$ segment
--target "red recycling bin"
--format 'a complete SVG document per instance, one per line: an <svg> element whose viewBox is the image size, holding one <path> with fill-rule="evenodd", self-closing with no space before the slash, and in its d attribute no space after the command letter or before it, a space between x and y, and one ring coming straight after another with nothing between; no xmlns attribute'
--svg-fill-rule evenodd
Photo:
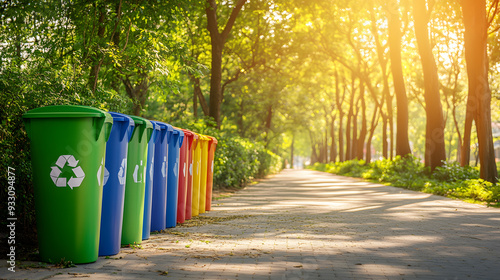
<svg viewBox="0 0 500 280"><path fill-rule="evenodd" d="M177 216L177 223L185 223L186 211L187 190L187 186L189 175L189 155L190 147L193 141L193 133L188 130L182 129L184 133L184 140L182 146L180 147L179 164L179 172L178 193Z"/></svg>
<svg viewBox="0 0 500 280"><path fill-rule="evenodd" d="M218 143L216 138L211 136L209 136L211 140L209 140L208 145L208 156L207 169L208 167L207 174L206 195L206 203L205 208L206 212L211 210L212 198L213 181L214 163L214 157L217 144Z"/></svg>
<svg viewBox="0 0 500 280"><path fill-rule="evenodd" d="M191 135L186 142L188 142L187 157L186 156L188 169L186 181L186 192L185 215L185 220L190 220L192 217L192 193L193 185L192 187L193 175L193 153L196 146L198 142L198 135L189 130Z"/></svg>

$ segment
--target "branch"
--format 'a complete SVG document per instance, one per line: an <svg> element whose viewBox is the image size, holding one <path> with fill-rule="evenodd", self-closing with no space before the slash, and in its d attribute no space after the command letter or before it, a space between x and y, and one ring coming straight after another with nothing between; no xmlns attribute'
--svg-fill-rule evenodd
<svg viewBox="0 0 500 280"><path fill-rule="evenodd" d="M243 72L242 73L242 69L238 69L235 75L231 78L224 82L221 88L221 94L223 98L224 94L224 93L226 86L233 82L237 81L239 77Z"/></svg>
<svg viewBox="0 0 500 280"><path fill-rule="evenodd" d="M206 7L207 23L207 29L209 32L211 37L213 42L215 39L219 39L220 35L219 30L218 32L217 15L217 5L215 1L216 0L207 0L208 6Z"/></svg>
<svg viewBox="0 0 500 280"><path fill-rule="evenodd" d="M202 110L205 116L209 116L209 108L206 101L204 96L203 95L200 84L200 79L192 74L190 73L188 73L188 74L190 78L193 83L194 87L194 95L197 96L202 108Z"/></svg>
<svg viewBox="0 0 500 280"><path fill-rule="evenodd" d="M233 9L231 13L230 17L221 35L224 42L227 38L231 30L240 11L247 0L238 0L238 1L236 5ZM213 0L209 0L207 1L214 2L214 0Z"/></svg>
<svg viewBox="0 0 500 280"><path fill-rule="evenodd" d="M491 26L495 17L498 13L498 8L499 0L493 0L493 1L488 9L487 18L488 16L488 26Z"/></svg>

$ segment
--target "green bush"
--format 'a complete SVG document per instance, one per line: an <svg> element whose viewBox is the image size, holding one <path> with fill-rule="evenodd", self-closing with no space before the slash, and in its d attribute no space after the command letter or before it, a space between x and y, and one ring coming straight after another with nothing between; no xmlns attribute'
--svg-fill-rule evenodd
<svg viewBox="0 0 500 280"><path fill-rule="evenodd" d="M436 168L433 174L433 178L442 181L461 181L469 179L479 179L479 169L469 166L463 167L457 162L445 162L443 166Z"/></svg>
<svg viewBox="0 0 500 280"><path fill-rule="evenodd" d="M220 138L215 157L214 184L216 188L221 187L235 186L242 187L249 183L252 179L266 176L280 171L282 164L282 159L277 155L265 149L262 145L256 144L247 139L229 135Z"/></svg>
<svg viewBox="0 0 500 280"><path fill-rule="evenodd" d="M214 158L214 188L229 187L242 187L249 183L253 178L260 178L270 174L279 172L282 168L282 158L268 150L262 145L251 140L239 137L236 132L231 131L230 129L220 130L214 129L215 125L208 119L200 119L195 122L187 123L176 123L177 126L189 129L197 133L213 136L217 138L218 142Z"/></svg>

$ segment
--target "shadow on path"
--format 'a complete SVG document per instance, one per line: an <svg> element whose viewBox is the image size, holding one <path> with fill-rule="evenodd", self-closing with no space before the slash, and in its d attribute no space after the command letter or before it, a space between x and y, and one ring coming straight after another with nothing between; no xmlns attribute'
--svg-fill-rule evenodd
<svg viewBox="0 0 500 280"><path fill-rule="evenodd" d="M284 170L283 172L259 184L248 187L229 198L214 201L213 211L202 215L210 217L228 217L227 221L219 222L193 227L182 226L170 229L166 233L154 235L143 244L143 249L125 249L115 258L107 259L101 258L95 263L64 270L38 270L37 277L29 270L22 271L17 276L28 278L87 276L99 279L163 279L167 277L176 279L500 279L500 209L490 208L441 197L357 180L309 170Z"/></svg>

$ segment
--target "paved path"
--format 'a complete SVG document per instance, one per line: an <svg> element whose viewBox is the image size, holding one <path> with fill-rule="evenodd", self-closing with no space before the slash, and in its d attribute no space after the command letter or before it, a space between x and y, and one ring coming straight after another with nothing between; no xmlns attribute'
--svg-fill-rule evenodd
<svg viewBox="0 0 500 280"><path fill-rule="evenodd" d="M144 242L142 249L122 249L120 254L110 259L101 257L97 262L66 269L24 269L14 273L1 272L0 277L61 279L87 277L94 279L330 279L500 279L500 210L435 196L308 170L286 170L272 178L238 192L234 196L216 201L216 206L192 227L177 227Z"/></svg>

